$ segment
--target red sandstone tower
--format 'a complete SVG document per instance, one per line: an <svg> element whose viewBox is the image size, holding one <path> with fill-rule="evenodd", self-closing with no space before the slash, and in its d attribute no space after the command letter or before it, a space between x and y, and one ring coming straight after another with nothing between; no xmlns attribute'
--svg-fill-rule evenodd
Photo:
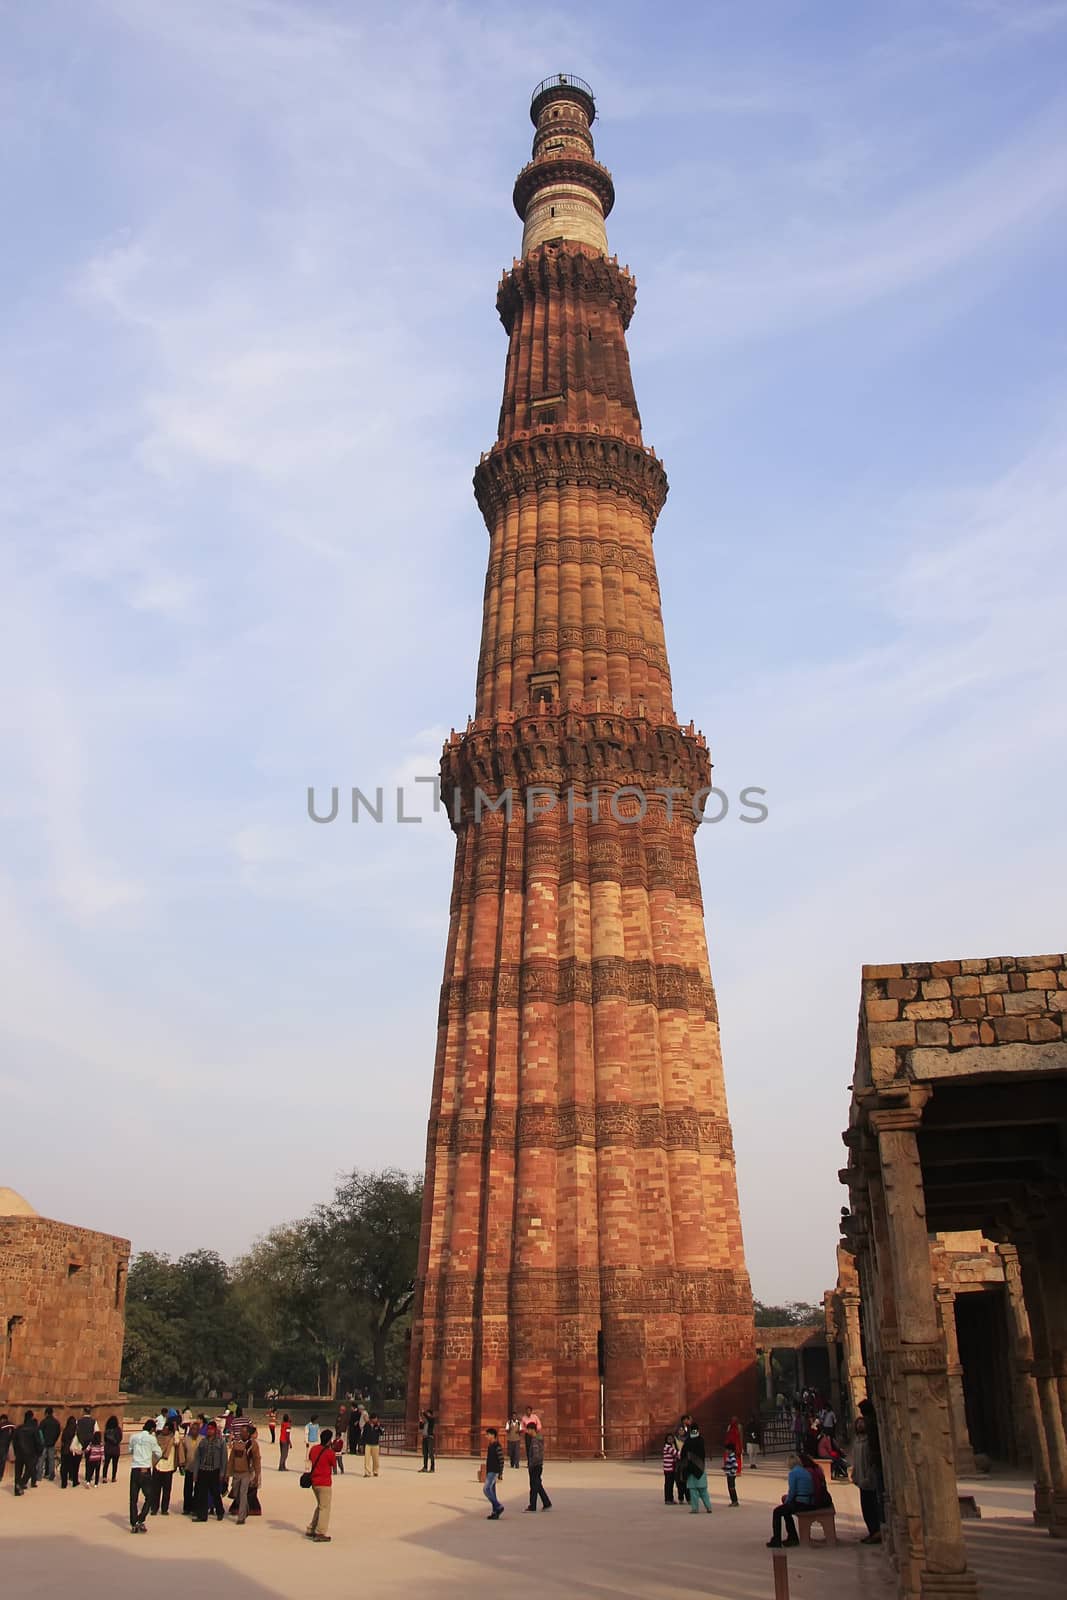
<svg viewBox="0 0 1067 1600"><path fill-rule="evenodd" d="M713 1431L755 1399L753 1319L694 842L711 767L704 739L675 717L651 539L668 484L656 455L643 445L624 334L635 306L635 282L608 252L605 221L615 199L611 174L594 159L592 90L580 80L560 74L533 94L534 157L517 178L513 201L524 222L522 256L500 282L497 304L509 341L498 441L479 463L473 486L490 535L475 719L444 749L441 790L458 839L428 1138L425 1196L409 1387L410 1416L432 1403L443 1448L479 1449L482 1429L528 1403L537 1407L556 1450L631 1454L689 1408Z"/></svg>

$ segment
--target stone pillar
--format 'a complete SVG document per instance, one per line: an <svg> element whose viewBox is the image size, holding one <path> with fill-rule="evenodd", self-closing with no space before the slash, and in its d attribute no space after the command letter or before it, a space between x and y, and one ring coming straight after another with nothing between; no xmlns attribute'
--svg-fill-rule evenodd
<svg viewBox="0 0 1067 1600"><path fill-rule="evenodd" d="M775 1388L773 1368L773 1349L765 1346L764 1353L764 1370L765 1392L766 1398L773 1406L775 1399Z"/></svg>
<svg viewBox="0 0 1067 1600"><path fill-rule="evenodd" d="M946 1354L930 1277L930 1259L923 1187L916 1135L921 1118L921 1104L872 1111L869 1119L876 1132L891 1265L896 1327L894 1346L883 1348L891 1405L896 1409L905 1449L911 1458L920 1491L918 1501L922 1547L918 1592L921 1600L935 1596L972 1597L978 1593L975 1574L968 1569L960 1516L950 1421Z"/></svg>
<svg viewBox="0 0 1067 1600"><path fill-rule="evenodd" d="M1036 1385L1049 1464L1051 1484L1049 1530L1052 1537L1067 1538L1067 1440L1050 1340L1043 1257L1033 1236L1019 1239L1018 1249L1026 1307L1029 1317L1035 1359L1032 1368Z"/></svg>
<svg viewBox="0 0 1067 1600"><path fill-rule="evenodd" d="M1051 1521L1051 1480L1049 1458L1033 1365L1033 1349L1030 1323L1024 1296L1018 1251L1013 1244L1000 1244L997 1249L1003 1264L1018 1394L1023 1426L1030 1452L1034 1477L1034 1522L1047 1528Z"/></svg>
<svg viewBox="0 0 1067 1600"><path fill-rule="evenodd" d="M953 1439L956 1472L960 1475L973 1475L976 1470L973 1448L966 1413L963 1383L963 1370L959 1355L955 1308L955 1290L940 1284L935 1291L945 1343L950 1425Z"/></svg>
<svg viewBox="0 0 1067 1600"><path fill-rule="evenodd" d="M860 1327L860 1297L858 1293L845 1293L841 1296L844 1322L844 1342L845 1376L849 1394L850 1406L853 1418L858 1414L860 1402L868 1397L867 1378Z"/></svg>
<svg viewBox="0 0 1067 1600"><path fill-rule="evenodd" d="M830 1389L830 1403L840 1425L842 1421L842 1395L839 1368L839 1349L836 1337L832 1331L827 1336L827 1349Z"/></svg>
<svg viewBox="0 0 1067 1600"><path fill-rule="evenodd" d="M806 1372L804 1358L804 1351L800 1346L796 1346L794 1351L796 1366L796 1376L798 1392L802 1393L806 1385Z"/></svg>

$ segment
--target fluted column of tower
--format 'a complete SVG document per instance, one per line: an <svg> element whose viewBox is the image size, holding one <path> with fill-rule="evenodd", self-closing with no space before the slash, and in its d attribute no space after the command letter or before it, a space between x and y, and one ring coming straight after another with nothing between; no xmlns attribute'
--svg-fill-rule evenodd
<svg viewBox="0 0 1067 1600"><path fill-rule="evenodd" d="M595 160L589 86L565 75L542 83L533 98L534 157L517 178L513 200L524 225L522 256L502 278L496 302L509 342L497 444L481 460L473 485L490 537L475 717L444 749L441 788L458 840L428 1139L425 1198L410 1369L409 1413L433 1404L443 1445L466 1451L514 1408L534 1404L558 1449L634 1453L688 1408L713 1429L754 1400L754 1339L715 1007L693 841L711 771L705 740L675 717L651 537L668 487L662 466L643 442L624 335L635 306L635 282L608 252L605 222L615 197L610 173Z"/></svg>

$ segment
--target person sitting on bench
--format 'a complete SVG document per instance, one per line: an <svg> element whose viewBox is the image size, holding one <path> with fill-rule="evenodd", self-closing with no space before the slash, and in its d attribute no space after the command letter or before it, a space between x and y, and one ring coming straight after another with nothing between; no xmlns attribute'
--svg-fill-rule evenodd
<svg viewBox="0 0 1067 1600"><path fill-rule="evenodd" d="M810 1512L827 1506L830 1498L821 1469L811 1458L802 1453L800 1461L790 1456L787 1492L780 1505L772 1509L772 1537L767 1544L767 1548L781 1548L783 1544L781 1533L783 1521L786 1529L785 1547L795 1547L800 1543L794 1519L794 1513Z"/></svg>

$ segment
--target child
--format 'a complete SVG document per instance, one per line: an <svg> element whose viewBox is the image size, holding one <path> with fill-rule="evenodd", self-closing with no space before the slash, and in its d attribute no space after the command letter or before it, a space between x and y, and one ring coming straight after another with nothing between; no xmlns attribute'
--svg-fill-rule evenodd
<svg viewBox="0 0 1067 1600"><path fill-rule="evenodd" d="M673 1433L668 1432L665 1437L663 1449L664 1498L666 1504L674 1504L674 1489L677 1479L677 1472L679 1453ZM678 1504L683 1503L683 1490L680 1482L678 1482Z"/></svg>
<svg viewBox="0 0 1067 1600"><path fill-rule="evenodd" d="M739 1505L736 1486L736 1482L739 1466L736 1448L731 1444L725 1448L723 1463L723 1469L729 1494L730 1506L735 1507Z"/></svg>
<svg viewBox="0 0 1067 1600"><path fill-rule="evenodd" d="M101 1480L101 1472L104 1455L104 1443L102 1433L97 1428L93 1434L90 1442L85 1451L86 1465L85 1485L99 1484Z"/></svg>

